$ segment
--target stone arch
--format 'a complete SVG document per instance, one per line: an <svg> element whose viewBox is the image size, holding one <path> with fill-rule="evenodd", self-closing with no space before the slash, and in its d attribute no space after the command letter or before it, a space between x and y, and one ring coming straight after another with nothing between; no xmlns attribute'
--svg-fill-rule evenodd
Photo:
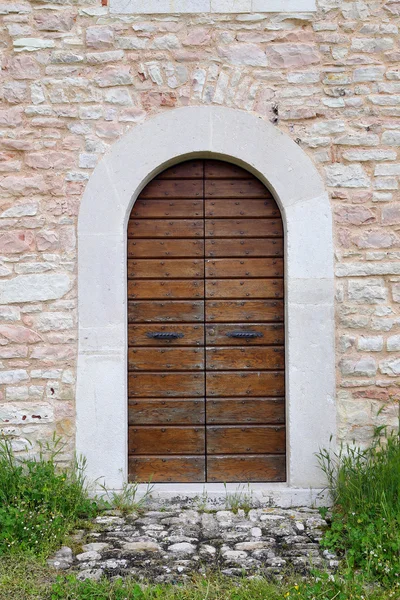
<svg viewBox="0 0 400 600"><path fill-rule="evenodd" d="M192 157L213 157L232 162L254 173L273 193L281 209L285 231L285 260L287 372L286 379L288 451L288 480L286 484L254 484L259 493L281 503L307 503L324 484L315 456L320 447L327 446L336 429L334 335L333 244L330 202L322 181L313 163L303 150L283 132L259 117L239 110L209 106L179 108L161 114L134 128L119 140L99 163L89 181L83 197L78 225L79 344L77 394L77 452L87 456L89 479L103 478L109 487L119 489L127 479L127 392L126 227L132 206L144 186L158 173L169 166ZM157 492L161 494L202 491L203 485L171 484L158 484ZM209 484L211 492L220 493L221 484Z"/></svg>

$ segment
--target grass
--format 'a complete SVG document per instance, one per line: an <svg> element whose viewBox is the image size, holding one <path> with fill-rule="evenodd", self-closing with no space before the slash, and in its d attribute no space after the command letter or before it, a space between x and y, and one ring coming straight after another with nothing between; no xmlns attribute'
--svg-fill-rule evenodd
<svg viewBox="0 0 400 600"><path fill-rule="evenodd" d="M53 550L62 544L68 532L82 519L94 516L98 510L98 503L90 499L87 492L84 473L85 461L75 463L72 468L60 469L56 463L56 458L63 448L59 440L54 438L52 444L42 447L38 458L28 458L18 461L12 451L10 444L7 440L0 441L0 556L15 553L31 556L46 556Z"/></svg>
<svg viewBox="0 0 400 600"><path fill-rule="evenodd" d="M349 446L341 447L337 453L331 454L323 450L319 456L320 464L328 479L330 489L334 502L332 524L323 541L326 547L334 550L343 556L345 565L350 572L360 568L366 581L377 581L388 588L396 588L400 599L400 437L396 434L386 435L386 429L381 427L376 429L372 444L367 450Z"/></svg>
<svg viewBox="0 0 400 600"><path fill-rule="evenodd" d="M226 510L231 510L235 515L240 509L244 510L245 514L248 514L250 510L254 507L254 502L252 496L252 491L249 485L242 484L237 487L237 489L232 492L228 491L226 483L224 483L225 491L225 506Z"/></svg>
<svg viewBox="0 0 400 600"><path fill-rule="evenodd" d="M275 582L262 578L229 578L214 574L207 577L196 576L186 583L181 585L163 584L154 585L140 584L131 579L110 581L105 579L99 582L81 582L71 575L60 576L40 563L25 558L9 557L0 561L0 600L67 600L390 600L400 598L392 591L379 588L365 588L362 581L351 581L346 578L324 574L315 575L304 581L289 577L282 582Z"/></svg>
<svg viewBox="0 0 400 600"><path fill-rule="evenodd" d="M139 497L138 494L139 483L135 482L130 484L124 483L122 490L120 492L108 490L104 484L100 486L103 491L103 501L105 501L107 506L116 510L120 511L123 515L127 515L133 512L138 512L142 511L145 505L151 497L151 494L154 486L149 483L148 482L146 490L143 495Z"/></svg>

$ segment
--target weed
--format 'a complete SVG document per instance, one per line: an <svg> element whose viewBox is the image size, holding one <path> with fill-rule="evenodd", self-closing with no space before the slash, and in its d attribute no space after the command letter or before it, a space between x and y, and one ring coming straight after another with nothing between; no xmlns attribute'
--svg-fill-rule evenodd
<svg viewBox="0 0 400 600"><path fill-rule="evenodd" d="M343 446L335 453L321 451L318 456L320 464L327 477L330 491L334 502L331 527L326 534L322 543L327 547L343 555L349 572L355 569L361 569L367 580L380 582L388 587L396 587L400 596L400 437L394 433L387 435L384 426L375 429L372 445L367 450L348 445Z"/></svg>
<svg viewBox="0 0 400 600"><path fill-rule="evenodd" d="M204 486L201 496L196 497L195 503L195 507L198 512L202 512L203 513L207 511L208 498L208 494L206 489Z"/></svg>
<svg viewBox="0 0 400 600"><path fill-rule="evenodd" d="M243 509L247 515L254 505L254 501L252 495L252 491L249 484L245 485L246 484L239 485L233 493L228 491L226 483L224 483L225 491L225 502L226 510L231 510L235 515L239 509Z"/></svg>
<svg viewBox="0 0 400 600"><path fill-rule="evenodd" d="M85 461L77 461L70 469L62 469L57 466L55 458L64 449L60 441L54 436L52 443L42 447L38 458L17 460L14 455L9 440L0 441L0 555L19 552L35 555L46 554L61 544L69 530L83 517L89 517L97 513L97 502L88 498L84 473Z"/></svg>
<svg viewBox="0 0 400 600"><path fill-rule="evenodd" d="M138 497L138 491L139 485L138 481L133 483L124 483L122 490L120 492L108 490L104 484L100 485L100 486L104 493L103 500L105 501L107 508L110 508L121 511L125 515L135 512L140 512L151 497L151 494L154 486L149 483L148 482L146 490L142 496Z"/></svg>

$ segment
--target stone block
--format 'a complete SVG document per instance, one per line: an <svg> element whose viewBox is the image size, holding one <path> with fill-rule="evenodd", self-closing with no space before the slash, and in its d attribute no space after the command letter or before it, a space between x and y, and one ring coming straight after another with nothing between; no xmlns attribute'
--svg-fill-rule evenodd
<svg viewBox="0 0 400 600"><path fill-rule="evenodd" d="M357 164L348 166L340 163L335 163L325 167L326 178L328 186L335 187L361 188L370 186L370 180L367 174L364 170L362 166Z"/></svg>
<svg viewBox="0 0 400 600"><path fill-rule="evenodd" d="M400 351L400 335L392 335L394 336L389 336L387 340L387 350L390 351Z"/></svg>
<svg viewBox="0 0 400 600"><path fill-rule="evenodd" d="M391 377L398 377L400 374L400 358L393 358L395 359L390 359L379 362L379 369L382 374L387 375Z"/></svg>
<svg viewBox="0 0 400 600"><path fill-rule="evenodd" d="M361 351L374 352L378 352L382 351L383 347L383 336L360 336L357 341L357 349Z"/></svg>
<svg viewBox="0 0 400 600"><path fill-rule="evenodd" d="M60 298L66 294L72 288L72 281L67 274L58 274L21 275L5 281L0 281L0 303L5 304L24 302L33 302L45 300L52 300Z"/></svg>
<svg viewBox="0 0 400 600"><path fill-rule="evenodd" d="M371 377L376 375L377 369L376 360L370 357L364 357L366 358L346 359L342 359L339 364L342 375L347 376L366 376Z"/></svg>
<svg viewBox="0 0 400 600"><path fill-rule="evenodd" d="M385 285L385 280L376 278L378 279L360 279L350 280L348 284L348 295L349 299L357 303L366 304L374 304L386 301L387 297L387 289Z"/></svg>

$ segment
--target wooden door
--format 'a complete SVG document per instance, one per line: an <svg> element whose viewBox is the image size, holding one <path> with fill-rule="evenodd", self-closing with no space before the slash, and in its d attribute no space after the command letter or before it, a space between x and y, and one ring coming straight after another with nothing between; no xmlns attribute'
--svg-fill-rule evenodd
<svg viewBox="0 0 400 600"><path fill-rule="evenodd" d="M246 171L227 163L211 160L196 160L183 163L162 173L143 190L132 211L128 226L129 386L129 480L161 482L285 481L284 327L283 322L283 229L279 209L266 187Z"/></svg>

